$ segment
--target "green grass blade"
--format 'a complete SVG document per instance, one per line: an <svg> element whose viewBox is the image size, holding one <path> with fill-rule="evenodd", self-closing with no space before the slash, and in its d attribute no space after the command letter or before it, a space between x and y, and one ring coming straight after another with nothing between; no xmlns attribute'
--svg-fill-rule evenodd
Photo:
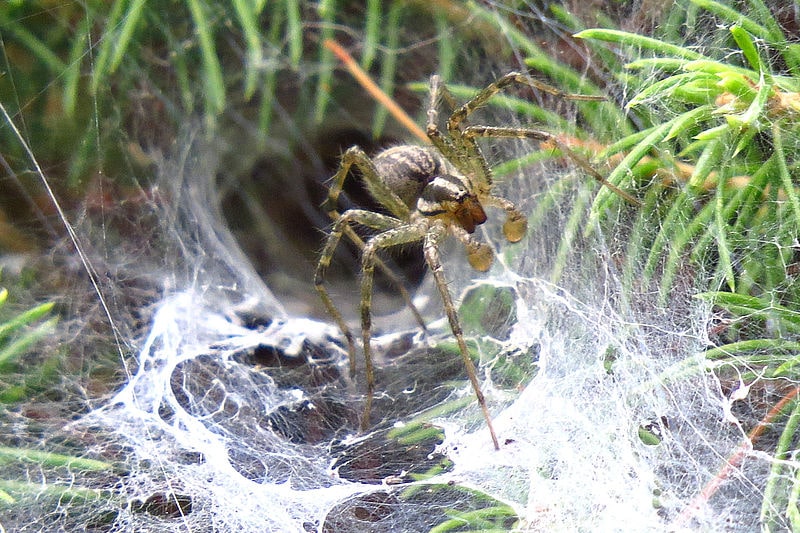
<svg viewBox="0 0 800 533"><path fill-rule="evenodd" d="M213 38L213 29L209 24L205 12L205 5L198 0L186 0L188 4L199 40L203 67L204 92L206 107L206 115L210 122L212 117L222 112L225 106L225 85L222 77L221 66L217 55Z"/></svg>
<svg viewBox="0 0 800 533"><path fill-rule="evenodd" d="M452 31L452 26L444 13L437 12L436 17L436 23L437 33L440 37L438 41L438 54L439 58L437 71L440 77L443 82L450 82L453 78L453 73L457 55L457 51L455 48L455 42L449 35Z"/></svg>
<svg viewBox="0 0 800 533"><path fill-rule="evenodd" d="M794 478L788 475L787 468L785 461L792 459L793 444L800 421L800 403L796 399L784 409L791 409L788 419L783 428L773 455L776 460L772 462L769 475L763 492L761 512L761 523L767 526L766 532L773 528L784 529L779 511L787 508L790 491L786 485L788 479ZM798 483L795 477L793 482Z"/></svg>
<svg viewBox="0 0 800 533"><path fill-rule="evenodd" d="M649 50L661 55L690 60L708 59L703 55L687 48L667 43L658 39L614 29L596 29L585 30L576 34L575 37L586 39L595 39L627 46L638 49Z"/></svg>
<svg viewBox="0 0 800 533"><path fill-rule="evenodd" d="M115 72L126 55L135 31L141 20L146 0L133 0L129 3L121 0L115 3L109 16L107 27L116 31L107 32L96 58L92 80L92 92L96 94L99 88L105 84L109 75ZM123 15L123 10L126 4L128 8Z"/></svg>
<svg viewBox="0 0 800 533"><path fill-rule="evenodd" d="M52 51L50 47L39 39L21 24L7 19L5 10L0 10L0 27L7 32L24 47L28 49L39 62L45 65L55 75L61 75L67 67L61 59Z"/></svg>
<svg viewBox="0 0 800 533"><path fill-rule="evenodd" d="M718 180L717 191L713 203L717 249L719 256L717 268L721 271L727 284L729 289L734 293L736 289L736 283L728 240L728 226L724 214L724 199L727 177L722 177L726 167L720 168L720 176Z"/></svg>
<svg viewBox="0 0 800 533"><path fill-rule="evenodd" d="M248 0L232 0L232 5L244 35L244 39L247 52L245 66L245 74L244 93L245 99L249 100L257 89L259 77L259 70L263 61L261 36L258 30L258 15L252 2Z"/></svg>
<svg viewBox="0 0 800 533"><path fill-rule="evenodd" d="M399 31L389 31L387 37L386 46L387 52L384 56L381 66L381 74L379 82L379 86L385 94L390 95L394 94L394 82L397 66L397 55L396 51L399 46ZM380 138L383 132L388 114L388 109L384 106L378 106L373 116L372 133L374 138ZM387 28L399 28L404 5L403 2L396 1L391 4L386 19Z"/></svg>
<svg viewBox="0 0 800 533"><path fill-rule="evenodd" d="M0 342L3 342L8 336L21 328L38 320L50 313L53 307L54 303L44 303L23 312L8 320L0 324Z"/></svg>
<svg viewBox="0 0 800 533"><path fill-rule="evenodd" d="M752 68L757 72L763 72L764 70L758 51L748 32L739 26L734 25L729 30L737 44L740 48L745 58Z"/></svg>
<svg viewBox="0 0 800 533"><path fill-rule="evenodd" d="M32 346L39 342L43 338L51 334L54 330L57 322L57 318L53 318L45 322L11 342L3 345L0 349L0 369L20 356L28 352Z"/></svg>
<svg viewBox="0 0 800 533"><path fill-rule="evenodd" d="M299 0L285 0L285 7L287 18L286 35L288 42L290 63L294 69L299 68L303 52L303 37L301 15L301 8Z"/></svg>
<svg viewBox="0 0 800 533"><path fill-rule="evenodd" d="M334 34L335 10L336 0L322 0L319 4L317 9L321 20L322 28L320 33L319 54L319 68L315 93L314 120L318 124L324 120L329 102L332 85L334 66L334 57L332 51L322 44L327 40L332 39Z"/></svg>
<svg viewBox="0 0 800 533"><path fill-rule="evenodd" d="M103 461L29 449L0 446L0 463L5 465L15 462L26 462L47 467L68 467L81 471L104 472L113 471L116 467L111 463Z"/></svg>
<svg viewBox="0 0 800 533"><path fill-rule="evenodd" d="M674 119L655 128L635 146L615 168L606 180L622 190L628 189L623 183L631 174L631 170L653 149L654 145L662 141L668 134L674 122ZM602 187L598 192L593 204L586 227L585 234L591 233L599 220L600 213L604 213L617 198L614 192L606 187Z"/></svg>
<svg viewBox="0 0 800 533"><path fill-rule="evenodd" d="M748 32L759 38L772 42L782 38L782 35L772 35L772 33L754 20L741 13L741 11L713 0L689 0L695 5L716 15L727 22L740 26Z"/></svg>
<svg viewBox="0 0 800 533"><path fill-rule="evenodd" d="M361 66L365 71L369 70L376 56L381 34L382 10L383 1L379 0L367 0L366 4L365 27L361 58Z"/></svg>
<svg viewBox="0 0 800 533"><path fill-rule="evenodd" d="M63 100L64 112L67 117L73 117L76 109L81 78L81 60L83 56L89 48L91 36L90 34L91 26L90 15L86 12L86 16L81 20L76 29L69 56L68 66L64 74L64 88L62 102Z"/></svg>
<svg viewBox="0 0 800 533"><path fill-rule="evenodd" d="M780 122L775 122L772 127L774 150L781 184L786 195L794 215L793 221L800 221L800 199L798 199L796 187L793 179L788 169L786 155L784 151L783 135ZM795 222L794 227L798 223Z"/></svg>

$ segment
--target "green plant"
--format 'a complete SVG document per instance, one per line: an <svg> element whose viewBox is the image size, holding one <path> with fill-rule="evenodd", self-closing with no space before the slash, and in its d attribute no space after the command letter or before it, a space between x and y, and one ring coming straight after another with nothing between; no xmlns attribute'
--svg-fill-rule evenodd
<svg viewBox="0 0 800 533"><path fill-rule="evenodd" d="M652 281L658 283L661 304L667 304L679 276L693 276L701 287L706 279L711 291L694 295L725 313L725 325L716 333L722 341L704 353L705 361L690 357L661 374L659 384L674 382L712 370L724 381L740 382L745 394L756 383L766 380L788 389L799 381L796 307L800 304L800 287L796 278L796 238L800 223L800 200L794 175L800 162L800 85L797 80L800 47L789 40L767 6L758 0L748 1L748 10L740 11L716 1L692 0L674 12L664 30L664 40L611 29L591 29L580 32L577 37L614 44L620 54L630 57L627 77L639 91L625 106L644 126L603 149L598 158L619 160L608 179L619 186L639 188L645 198L624 253L623 281L628 290L640 290ZM800 486L796 468L776 460L764 491L761 522L768 530L789 522L795 530L800 524L797 502ZM799 405L793 393L769 419L780 436L771 454L777 459L789 458L795 446ZM696 48L670 42L669 37L679 35L678 27L701 14L713 17L721 47ZM594 200L592 216L599 217L616 199L602 189Z"/></svg>
<svg viewBox="0 0 800 533"><path fill-rule="evenodd" d="M52 316L53 303L41 304L19 312L9 312L6 307L9 293L5 288L0 291L0 397L1 409L9 409L30 399L58 376L58 357L54 355L32 364L21 359L30 353L38 343L53 333L58 319ZM12 471L11 467L32 463L42 468L70 468L83 472L106 472L114 468L111 464L101 461L19 447L0 446L0 463L6 472ZM40 483L3 477L0 481L0 504L13 505L27 497L40 497L44 493L59 498L95 499L102 496L101 491L74 486Z"/></svg>

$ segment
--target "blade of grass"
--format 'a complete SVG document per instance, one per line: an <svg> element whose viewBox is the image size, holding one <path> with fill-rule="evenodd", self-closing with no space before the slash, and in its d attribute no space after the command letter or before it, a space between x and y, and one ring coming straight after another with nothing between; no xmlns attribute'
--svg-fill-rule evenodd
<svg viewBox="0 0 800 533"><path fill-rule="evenodd" d="M13 462L27 462L46 467L67 467L82 471L104 472L113 471L116 467L111 463L103 461L29 449L0 446L0 464L6 465Z"/></svg>
<svg viewBox="0 0 800 533"><path fill-rule="evenodd" d="M91 31L90 16L88 11L78 24L69 54L68 66L64 74L64 88L62 100L65 114L68 117L73 117L75 112L78 96L81 78L81 60L84 55L90 48Z"/></svg>
<svg viewBox="0 0 800 533"><path fill-rule="evenodd" d="M399 27L404 3L396 1L391 3L386 20L387 28L390 28L387 36L386 47L387 51L384 56L381 66L380 87L382 92L389 95L393 94L394 90L394 79L397 67L397 55L396 51L399 45L399 32L391 29ZM388 114L388 109L384 106L379 106L374 114L372 127L373 137L378 139L382 134Z"/></svg>
<svg viewBox="0 0 800 533"><path fill-rule="evenodd" d="M5 345L0 348L0 369L20 356L28 352L30 348L42 339L53 332L58 319L54 318L47 321L13 341Z"/></svg>
<svg viewBox="0 0 800 533"><path fill-rule="evenodd" d="M369 70L376 56L381 34L382 10L383 1L379 0L367 0L366 4L365 27L361 58L361 67L365 70Z"/></svg>
<svg viewBox="0 0 800 533"><path fill-rule="evenodd" d="M332 84L334 65L332 51L324 44L333 38L336 8L334 0L322 0L318 5L317 10L321 20L321 29L319 53L319 65L315 95L314 118L317 124L321 123L325 117L329 101Z"/></svg>
<svg viewBox="0 0 800 533"><path fill-rule="evenodd" d="M575 37L586 39L595 39L631 47L637 49L650 50L659 54L672 57L691 60L708 59L706 56L687 48L667 43L658 39L614 29L602 29L596 28L582 31L576 34Z"/></svg>
<svg viewBox="0 0 800 533"><path fill-rule="evenodd" d="M225 87L222 77L221 68L213 40L212 29L207 20L205 12L206 7L198 0L186 0L198 35L200 46L203 69L204 91L206 106L206 116L210 126L213 116L219 114L225 108Z"/></svg>
<svg viewBox="0 0 800 533"><path fill-rule="evenodd" d="M43 64L55 75L61 75L67 67L61 59L52 51L50 47L39 39L20 23L8 20L5 10L0 9L0 26L14 37L22 46L26 48Z"/></svg>
<svg viewBox="0 0 800 533"><path fill-rule="evenodd" d="M128 52L135 31L141 20L146 0L133 0L128 4L128 8L123 15L121 11L126 2L122 1L116 3L112 9L107 27L118 29L114 32L107 32L97 57L92 78L92 92L96 94L98 90L106 81L108 76L114 73Z"/></svg>
<svg viewBox="0 0 800 533"><path fill-rule="evenodd" d="M11 334L19 329L40 319L50 313L53 307L54 303L44 303L23 312L10 319L0 323L0 342L2 342Z"/></svg>
<svg viewBox="0 0 800 533"><path fill-rule="evenodd" d="M781 122L775 122L772 126L772 133L774 149L780 180L785 194L794 214L794 221L800 221L800 199L798 199L796 188L792 177L788 169L786 156L783 145L783 133L781 129Z"/></svg>
<svg viewBox="0 0 800 533"><path fill-rule="evenodd" d="M715 14L722 19L733 24L740 26L748 32L771 43L775 43L783 37L782 34L778 35L774 35L766 28L744 14L739 10L712 0L689 0L695 5L705 10Z"/></svg>
<svg viewBox="0 0 800 533"><path fill-rule="evenodd" d="M437 71L441 79L444 83L451 82L457 53L454 47L455 41L451 38L452 26L449 22L445 14L437 11L435 17L438 39L437 45L439 61Z"/></svg>
<svg viewBox="0 0 800 533"><path fill-rule="evenodd" d="M709 203L692 219L688 223L683 231L670 239L670 244L659 288L659 296L658 301L659 305L665 305L672 288L674 280L680 266L684 265L681 255L688 244L711 220L714 214L714 203Z"/></svg>
<svg viewBox="0 0 800 533"><path fill-rule="evenodd" d="M722 165L718 171L717 190L713 200L714 210L714 218L715 238L718 257L717 268L724 278L727 285L731 292L735 292L736 288L736 279L734 274L730 248L728 242L729 228L724 214L725 208L724 200L727 183L729 177L729 166ZM729 146L730 141L726 140L724 145Z"/></svg>
<svg viewBox="0 0 800 533"><path fill-rule="evenodd" d="M606 179L610 183L622 190L628 189L622 183L630 174L633 167L652 150L654 145L662 141L669 132L676 118L657 127L629 152ZM611 189L604 187L597 192L589 217L584 234L588 235L592 233L601 213L605 212L617 198Z"/></svg>
<svg viewBox="0 0 800 533"><path fill-rule="evenodd" d="M257 22L258 12L255 11L255 5L251 2L247 0L232 0L232 5L244 35L244 39L247 52L247 59L245 65L245 76L244 93L245 99L249 100L254 93L258 84L259 70L263 61L261 36L258 30Z"/></svg>
<svg viewBox="0 0 800 533"><path fill-rule="evenodd" d="M302 57L303 49L303 39L301 17L301 9L299 0L285 0L285 10L287 17L286 35L288 42L290 63L294 69L299 68Z"/></svg>
<svg viewBox="0 0 800 533"><path fill-rule="evenodd" d="M262 85L261 96L261 104L259 108L259 130L262 135L268 135L270 129L272 117L272 107L275 100L275 93L277 85L277 78L278 70L277 66L273 65L266 71ZM285 12L280 3L272 3L272 9L269 13L271 16L267 39L268 43L280 43Z"/></svg>

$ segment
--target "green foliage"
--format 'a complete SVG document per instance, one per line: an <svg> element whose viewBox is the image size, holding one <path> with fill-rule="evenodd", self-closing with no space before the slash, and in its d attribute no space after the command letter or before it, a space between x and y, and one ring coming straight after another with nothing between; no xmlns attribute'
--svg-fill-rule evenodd
<svg viewBox="0 0 800 533"><path fill-rule="evenodd" d="M642 264L645 283L658 273L662 302L668 297L680 269L686 271L685 257L693 259L699 271L712 270L715 284L722 283L731 291L746 294L769 294L780 299L796 299L798 287L786 273L785 264L790 261L800 212L800 202L790 176L798 154L796 119L798 108L797 82L785 73L774 71L775 58L768 62L762 57L778 55L788 66L794 64L795 47L778 46L775 36L763 29L775 22L750 19L737 13L726 29L736 50L717 48L712 57L678 45L616 30L595 29L582 31L577 37L611 42L636 55L627 67L641 77L640 90L626 105L647 127L614 143L599 155L600 159L624 154L623 160L612 172L607 180L622 186L656 187L657 194L648 194L642 216L657 212L660 228L653 238L648 238L653 221L641 224L626 253L625 279L630 283L639 276L638 267ZM652 182L652 174L636 171L642 165L650 166L655 158L663 183ZM595 213L614 200L609 191L600 191L595 201ZM756 45L754 32L762 39L772 36ZM717 14L731 15L729 11L716 9ZM764 244L764 235L775 237Z"/></svg>
<svg viewBox="0 0 800 533"><path fill-rule="evenodd" d="M622 158L608 178L611 183L641 190L644 202L625 252L624 283L628 289L644 288L650 281L658 282L661 303L667 304L679 276L690 276L700 283L708 276L712 290L695 296L720 310L725 321L714 334L720 343L704 352L705 359L690 357L664 372L656 382L663 385L714 370L722 380L737 383L746 391L755 383L766 379L793 388L800 379L800 322L796 310L800 302L800 286L796 278L797 233L800 228L800 200L793 176L800 165L800 86L798 82L798 44L790 43L764 3L753 0L745 11L716 1L695 0L679 3L664 30L665 40L609 29L591 29L580 32L577 37L609 43L632 59L625 65L639 90L626 106L643 127L607 147L598 158ZM775 460L764 492L761 519L765 530L800 525L797 502L800 495L800 478L796 467ZM772 455L777 459L790 459L797 446L798 402L794 398L768 417L779 437ZM692 21L701 13L714 15L717 47L690 47L680 44L681 14ZM593 216L600 216L604 208L619 202L603 189L594 200Z"/></svg>
<svg viewBox="0 0 800 533"><path fill-rule="evenodd" d="M409 502L418 502L423 505L426 501L433 500L459 502L461 507L468 507L469 510L453 508L444 511L449 518L429 530L430 533L442 533L455 531L464 532L476 531L487 532L511 531L518 525L519 517L512 507L477 490L453 484L418 484L405 489L400 495L400 499Z"/></svg>
<svg viewBox="0 0 800 533"><path fill-rule="evenodd" d="M46 303L18 313L9 313L4 309L8 299L8 291L3 288L0 292L0 403L14 403L25 400L30 394L40 389L41 385L52 380L53 365L46 362L40 366L28 365L21 361L22 356L26 354L40 341L53 332L57 322L57 318L48 318L53 307L53 303Z"/></svg>
<svg viewBox="0 0 800 533"><path fill-rule="evenodd" d="M32 362L23 360L23 356L30 354L38 343L53 333L58 319L51 316L53 303L40 304L24 311L9 311L7 307L9 292L3 288L0 292L0 403L7 408L26 401L56 379L58 375L58 358L55 354ZM0 446L0 465L7 471L11 471L11 467L31 463L40 468L69 468L79 472L109 472L114 465L101 461L19 447ZM0 506L13 505L24 499L31 498L40 498L44 495L54 497L57 501L63 498L83 500L94 500L107 496L106 492L74 486L47 484L14 479L2 478L0 482Z"/></svg>
<svg viewBox="0 0 800 533"><path fill-rule="evenodd" d="M366 67L380 63L380 87L392 94L398 70L396 49L407 44L399 42L400 28L412 9L403 2L368 2L365 9L331 0L314 4L297 0L243 0L206 2L187 0L167 3L138 0L121 0L114 2L68 2L53 10L44 2L7 2L0 5L0 31L4 48L4 76L0 77L0 102L12 117L24 119L26 138L30 139L37 156L44 160L69 161L67 183L73 187L85 184L87 176L98 166L112 180L131 173L132 154L126 153L127 135L158 138L157 132L131 131L131 123L140 120L151 121L170 136L187 117L203 116L208 135L217 134L227 111L244 107L255 112L258 127L251 132L266 141L272 132L275 105L287 105L280 95L291 92L294 121L304 127L322 123L330 113L330 102L338 87L334 74L338 64L323 43L328 38L342 38L341 28L350 28L348 35L363 39L362 62ZM374 130L378 137L386 122L385 110L376 107ZM442 64L452 68L452 44L441 45ZM3 152L15 160L16 139ZM133 108L148 116L130 117Z"/></svg>

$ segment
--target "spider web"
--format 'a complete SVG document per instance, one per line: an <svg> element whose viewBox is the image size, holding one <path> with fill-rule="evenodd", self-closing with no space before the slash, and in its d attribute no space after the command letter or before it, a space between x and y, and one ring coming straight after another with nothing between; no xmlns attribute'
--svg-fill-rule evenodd
<svg viewBox="0 0 800 533"><path fill-rule="evenodd" d="M505 243L496 211L477 234L496 249L496 263L485 276L471 271L460 248L451 244L443 253L450 291L460 301L481 300L480 316L470 318L466 305L460 309L471 343L482 356L480 373L502 449L494 452L429 277L422 278L414 299L430 326L425 336L386 289L379 291L376 313L377 391L374 428L362 436L356 431L364 395L363 362L355 379L348 377L346 352L340 333L313 304L313 258L319 249L307 244L304 259L284 259L296 251L292 228L275 230L289 251L266 258L268 273L241 250L251 244L223 209L234 178L226 170L241 148L234 143L204 138L203 125L188 117L171 150L149 152L155 177L130 177L141 201L64 214L88 266L72 266L73 284L65 292L68 319L61 326L61 342L80 337L83 351L116 344L124 374L114 389L93 393L78 376L69 388L73 402L40 433L22 413L5 413L3 442L112 462L115 469L90 472L69 464L53 467L45 458L17 464L5 476L42 485L3 510L0 525L7 530L204 531L427 531L455 517L474 530L481 524L524 530L660 531L683 526L681 514L745 436L718 381L711 373L663 384L662 373L688 358L702 359L712 309L691 295L709 288L709 273L688 271L665 305L657 303L656 288L645 285L633 293L622 285L619 256L634 223L631 213L621 208L612 227L591 222L588 207L599 185L566 162L523 164L497 181L497 190L527 213L540 213L523 243ZM710 503L693 513L693 525L712 530L748 531L758 523L761 487L770 464L754 453ZM509 68L478 47L464 50L451 80L480 88ZM351 293L358 260L343 254L332 277L332 291L347 318L355 318L358 300ZM533 4L518 13L504 3L486 5L499 20L510 17L563 36L564 30ZM517 140L481 143L492 166L535 152L537 144ZM516 111L489 107L473 119L487 125L524 125ZM317 147L302 145L311 167L328 174ZM320 204L301 188L290 187L303 211ZM334 115L358 122L344 102L334 101ZM231 122L253 129L255 120L236 109ZM575 223L582 229L565 250L561 236ZM283 132L300 127L286 109L275 110L285 119ZM114 343L98 305L102 297L116 335ZM66 241L54 256L75 258L74 246ZM509 32L504 34L518 59L525 54ZM290 172L274 178L279 188L297 177ZM570 105L555 104L560 115L573 119ZM658 445L646 444L642 431L658 434ZM279 138L266 142L273 154L283 146ZM424 42L409 29L408 47ZM55 494L51 486L87 489ZM465 69L477 56L482 67Z"/></svg>

